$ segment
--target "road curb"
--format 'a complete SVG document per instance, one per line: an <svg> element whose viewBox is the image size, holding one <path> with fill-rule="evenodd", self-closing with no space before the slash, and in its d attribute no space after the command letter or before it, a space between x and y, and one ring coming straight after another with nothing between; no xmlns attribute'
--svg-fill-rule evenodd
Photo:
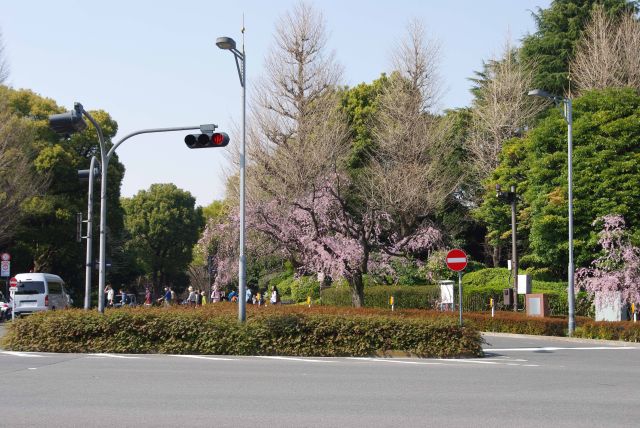
<svg viewBox="0 0 640 428"><path fill-rule="evenodd" d="M636 342L632 342L611 340L565 337L555 336L533 335L507 333L487 332L481 332L483 337L493 337L516 338L552 341L577 343L590 344L601 344L640 348L640 343Z"/></svg>

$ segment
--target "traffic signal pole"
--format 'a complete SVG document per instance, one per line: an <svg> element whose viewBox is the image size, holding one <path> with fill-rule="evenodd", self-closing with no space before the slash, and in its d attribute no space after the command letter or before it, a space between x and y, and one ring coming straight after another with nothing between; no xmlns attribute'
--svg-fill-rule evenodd
<svg viewBox="0 0 640 428"><path fill-rule="evenodd" d="M201 129L210 130L213 125L205 125L159 128L145 129L133 132L127 135L114 144L108 151L101 127L90 114L83 108L81 104L76 103L76 109L80 109L82 113L93 125L97 131L99 140L101 160L101 175L100 216L100 235L99 258L98 310L100 313L104 313L104 291L106 283L106 231L107 209L107 174L109 162L116 149L123 143L130 138L134 136L144 134L190 130Z"/></svg>

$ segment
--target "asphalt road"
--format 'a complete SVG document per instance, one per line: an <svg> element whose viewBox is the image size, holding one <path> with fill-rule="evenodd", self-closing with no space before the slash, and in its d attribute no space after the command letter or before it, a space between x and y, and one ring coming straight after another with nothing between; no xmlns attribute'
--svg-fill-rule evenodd
<svg viewBox="0 0 640 428"><path fill-rule="evenodd" d="M101 426L208 427L393 427L397 426L498 427L591 427L640 426L640 345L549 338L486 336L486 358L454 360L423 359L312 358L149 355L19 353L0 351L0 426L95 427Z"/></svg>

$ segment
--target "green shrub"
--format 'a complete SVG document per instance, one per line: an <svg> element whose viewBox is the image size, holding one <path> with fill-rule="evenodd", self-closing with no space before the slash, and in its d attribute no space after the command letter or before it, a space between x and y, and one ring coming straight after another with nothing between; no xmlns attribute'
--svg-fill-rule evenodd
<svg viewBox="0 0 640 428"><path fill-rule="evenodd" d="M423 357L482 356L480 333L472 327L459 327L456 319L432 313L421 317L408 317L386 311L325 308L290 306L247 307L247 323L237 323L237 305L229 303L220 303L198 308L132 308L108 310L103 314L78 310L54 311L39 313L12 323L2 341L4 348L19 351L64 352L171 353L182 354L322 356L371 356L396 351Z"/></svg>
<svg viewBox="0 0 640 428"><path fill-rule="evenodd" d="M320 283L313 277L307 276L303 276L295 279L291 284L291 297L294 302L302 302L306 301L309 295L314 300L319 297Z"/></svg>
<svg viewBox="0 0 640 428"><path fill-rule="evenodd" d="M575 337L612 340L620 340L632 342L640 342L640 324L627 321L628 322L600 322L590 321L582 324L577 327L574 333Z"/></svg>
<svg viewBox="0 0 640 428"><path fill-rule="evenodd" d="M473 272L465 273L462 279L463 283L463 287L483 287L490 286L502 289L508 287L510 274L509 270L505 268L486 268L488 269L483 269Z"/></svg>

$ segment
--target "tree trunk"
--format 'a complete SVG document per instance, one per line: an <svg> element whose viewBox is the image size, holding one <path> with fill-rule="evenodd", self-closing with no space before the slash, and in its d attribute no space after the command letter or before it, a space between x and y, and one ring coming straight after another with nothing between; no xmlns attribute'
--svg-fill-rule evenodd
<svg viewBox="0 0 640 428"><path fill-rule="evenodd" d="M364 307L365 300L364 297L364 286L362 273L357 271L349 281L351 290L352 304L355 307Z"/></svg>

